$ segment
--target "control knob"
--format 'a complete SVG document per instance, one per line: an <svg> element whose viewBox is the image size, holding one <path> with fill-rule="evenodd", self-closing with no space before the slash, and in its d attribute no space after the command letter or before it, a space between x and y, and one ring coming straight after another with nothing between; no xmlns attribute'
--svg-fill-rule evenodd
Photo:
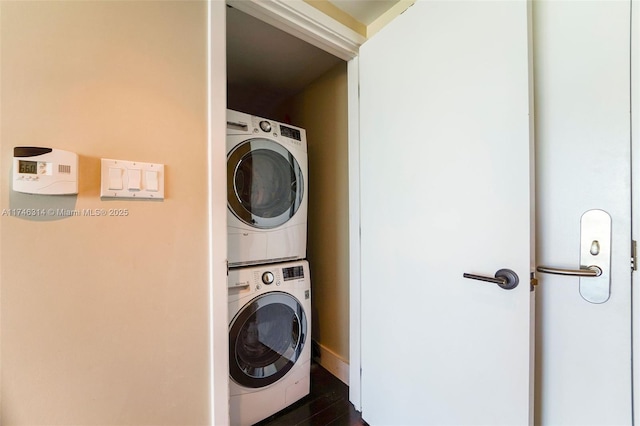
<svg viewBox="0 0 640 426"><path fill-rule="evenodd" d="M274 281L274 275L272 272L268 271L262 274L262 280L264 284L269 285L273 283Z"/></svg>
<svg viewBox="0 0 640 426"><path fill-rule="evenodd" d="M272 128L272 127L269 121L264 120L259 123L260 128L265 132L270 132Z"/></svg>

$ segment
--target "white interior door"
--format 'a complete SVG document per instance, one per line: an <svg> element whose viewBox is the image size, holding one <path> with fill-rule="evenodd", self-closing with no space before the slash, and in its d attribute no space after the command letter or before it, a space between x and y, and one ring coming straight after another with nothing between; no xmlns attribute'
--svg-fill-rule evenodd
<svg viewBox="0 0 640 426"><path fill-rule="evenodd" d="M630 239L631 234L630 177L630 1L542 1L533 3L537 166L537 257L539 265L575 269L589 264L581 260L581 217L587 210L600 209L610 214L612 227L610 294L605 302L591 303L583 298L584 286L593 285L593 279L539 274L537 345L537 417L541 425L627 425L632 423L631 342L631 300Z"/></svg>
<svg viewBox="0 0 640 426"><path fill-rule="evenodd" d="M372 425L485 424L517 425L530 422L531 408L531 298L529 279L531 264L531 148L528 13L526 1L484 2L419 1L360 48L362 325L362 415ZM519 286L508 291L492 283L463 278L464 273L490 276L505 267L519 275Z"/></svg>

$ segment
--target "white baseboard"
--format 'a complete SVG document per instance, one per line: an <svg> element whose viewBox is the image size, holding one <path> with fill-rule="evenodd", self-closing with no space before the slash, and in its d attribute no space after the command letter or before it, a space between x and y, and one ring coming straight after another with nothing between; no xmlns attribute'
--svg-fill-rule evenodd
<svg viewBox="0 0 640 426"><path fill-rule="evenodd" d="M349 385L349 363L336 353L319 343L314 341L320 353L318 358L316 359L320 365L339 379L346 384Z"/></svg>

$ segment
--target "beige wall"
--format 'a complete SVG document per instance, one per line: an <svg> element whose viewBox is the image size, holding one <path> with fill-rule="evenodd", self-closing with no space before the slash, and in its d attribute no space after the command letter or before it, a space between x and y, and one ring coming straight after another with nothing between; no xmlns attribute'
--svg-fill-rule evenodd
<svg viewBox="0 0 640 426"><path fill-rule="evenodd" d="M309 166L309 180L308 257L311 269L313 296L313 339L347 363L349 358L349 285L348 238L348 143L347 108L347 63L341 63L309 86L301 93L292 99L284 109L291 118L291 123L307 129Z"/></svg>
<svg viewBox="0 0 640 426"><path fill-rule="evenodd" d="M47 217L42 220L0 215L0 273L1 425L75 424L190 425L209 423L207 184L206 3L193 1L183 2L19 2L1 1L0 6L1 74L0 169L0 208L49 207L128 209L127 217ZM80 187L78 197L30 196L12 192L10 179L12 148L21 145L51 146L80 154ZM162 163L166 164L166 198L163 202L99 200L100 157Z"/></svg>

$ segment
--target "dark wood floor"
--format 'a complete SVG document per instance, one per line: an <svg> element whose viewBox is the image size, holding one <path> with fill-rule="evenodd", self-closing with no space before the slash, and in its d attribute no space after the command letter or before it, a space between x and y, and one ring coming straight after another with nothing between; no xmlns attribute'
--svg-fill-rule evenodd
<svg viewBox="0 0 640 426"><path fill-rule="evenodd" d="M356 426L367 425L361 418L360 413L355 410L348 398L348 387L342 382L314 361L311 366L311 390L309 395L287 408L255 425L259 426L292 426L296 425L311 426Z"/></svg>

